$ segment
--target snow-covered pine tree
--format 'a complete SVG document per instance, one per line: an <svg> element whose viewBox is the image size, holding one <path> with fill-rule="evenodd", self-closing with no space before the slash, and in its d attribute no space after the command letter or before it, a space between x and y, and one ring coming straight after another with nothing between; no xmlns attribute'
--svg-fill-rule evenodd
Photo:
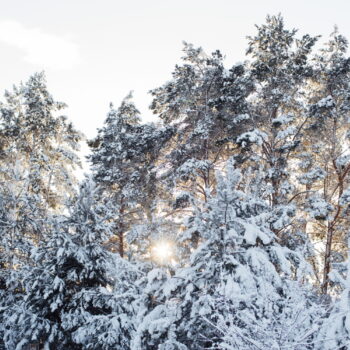
<svg viewBox="0 0 350 350"><path fill-rule="evenodd" d="M69 303L63 318L63 327L65 331L70 333L74 342L81 345L83 349L108 350L119 348L126 350L130 348L130 343L134 330L135 321L134 317L139 293L136 282L140 275L137 266L132 265L118 255L106 251L105 244L107 240L112 234L111 221L114 209L110 203L106 206L102 204L95 185L91 182L87 182L83 187L79 198L74 206L68 224L70 228L76 237L75 243L79 243L81 253L76 256L84 258L77 261L87 270L79 278L79 286Z"/></svg>
<svg viewBox="0 0 350 350"><path fill-rule="evenodd" d="M336 300L330 312L329 316L325 319L318 337L318 343L315 349L320 350L348 350L350 347L350 237L349 235L347 240L348 244L348 256L346 262L342 264L343 268L338 271L333 270L330 277L332 281L340 285L342 289L339 299Z"/></svg>
<svg viewBox="0 0 350 350"><path fill-rule="evenodd" d="M191 211L190 196L197 196L205 200L210 191L215 189L215 170L221 168L227 157L235 151L234 139L244 131L249 122L246 98L253 89L253 85L247 72L245 64L240 63L232 66L231 69L226 69L223 63L224 56L218 51L208 55L200 48L196 48L192 44L184 43L184 55L181 66L176 64L172 79L160 87L151 91L154 98L151 107L154 113L159 115L164 124L173 128L174 132L170 141L162 152L161 163L163 168L161 178L172 198L166 203L162 202L162 210L161 217L166 218L165 223L172 221L173 225L172 230L174 237L181 229L182 216ZM186 263L184 254L179 261ZM197 241L194 234L194 246Z"/></svg>
<svg viewBox="0 0 350 350"><path fill-rule="evenodd" d="M246 160L249 169L251 164L264 164L265 180L269 188L267 197L274 211L287 210L286 215L293 215L293 205L298 193L291 180L291 166L300 146L304 128L308 117L303 96L303 90L309 78L312 74L312 68L309 62L309 57L317 38L304 35L298 40L295 29L291 30L285 29L283 17L279 16L267 16L266 23L257 27L257 34L249 38L249 45L247 53L252 58L249 65L252 78L255 82L255 91L250 97L249 115L251 119L251 130L239 136L236 141L241 147L242 152L238 159ZM293 236L285 236L285 226L275 226L270 227L280 237L284 236L285 243L292 247L300 243L300 238L297 234L298 225L294 225Z"/></svg>
<svg viewBox="0 0 350 350"><path fill-rule="evenodd" d="M176 65L172 79L160 87L151 91L154 98L151 107L154 113L159 115L165 125L172 125L175 129L171 144L166 153L167 175L171 187L177 186L177 190L196 192L200 197L205 197L207 189L215 187L214 169L222 160L227 158L227 153L232 152L232 138L244 130L245 122L248 116L246 98L254 87L246 73L246 68L244 64L237 64L228 70L224 67L222 54L218 51L210 55L206 55L202 48L196 48L191 44L184 43L183 65ZM182 205L186 204L182 196Z"/></svg>
<svg viewBox="0 0 350 350"><path fill-rule="evenodd" d="M287 295L277 301L265 296L261 300L264 304L263 311L254 305L251 312L237 309L228 298L221 297L218 301L217 309L225 312L219 312L216 323L209 321L213 328L217 330L220 338L220 344L218 349L227 350L263 350L267 349L280 350L308 350L315 349L319 343L318 336L322 322L322 319L325 315L325 308L317 295L310 287L303 286L296 282L292 281L286 281Z"/></svg>
<svg viewBox="0 0 350 350"><path fill-rule="evenodd" d="M91 181L87 181L82 184L79 195L74 203L70 208L71 213L68 219L57 218L53 223L51 237L49 241L38 248L33 257L36 265L26 274L24 282L25 296L6 312L5 327L5 343L8 349L23 349L27 345L33 343L41 344L46 349L81 349L82 345L74 340L76 336L74 332L79 330L79 326L88 323L90 317L99 315L104 316L111 312L112 294L106 289L112 283L112 258L103 246L110 233L109 216L110 212L107 206L96 202L97 189ZM69 316L75 315L74 320Z"/></svg>
<svg viewBox="0 0 350 350"><path fill-rule="evenodd" d="M117 246L114 250L118 251L122 258L125 254L125 234L129 229L131 223L140 223L142 219L151 221L154 202L158 194L156 177L157 173L156 161L164 143L168 140L172 133L171 128L159 128L152 124L141 124L139 113L132 101L131 92L122 102L117 110L111 107L103 128L99 130L97 137L89 142L92 152L89 157L95 180L101 189L101 195L110 198L115 207L115 233L114 242Z"/></svg>
<svg viewBox="0 0 350 350"><path fill-rule="evenodd" d="M14 87L12 92L6 91L5 95L6 101L1 104L0 114L1 124L0 132L1 138L1 156L0 161L4 164L16 164L16 159L21 158L21 166L26 169L30 180L27 190L42 197L43 207L57 208L64 203L65 199L61 193L74 193L75 177L72 172L81 163L76 153L79 149L79 142L82 137L67 120L66 116L59 116L58 112L65 107L64 103L56 102L48 91L44 74L38 73L31 76L27 83Z"/></svg>
<svg viewBox="0 0 350 350"><path fill-rule="evenodd" d="M65 105L53 100L47 89L44 75L40 73L31 77L27 83L14 87L12 92L5 92L5 101L0 106L0 170L1 224L0 252L2 288L9 299L1 297L2 307L1 315L7 307L13 304L15 298L19 297L23 290L20 274L23 266L32 264L30 257L30 251L33 245L47 239L50 211L54 209L60 209L63 203L62 193L70 193L74 191L75 178L72 172L80 163L75 153L79 148L78 143L82 136L66 121L66 117L60 117L55 114Z"/></svg>
<svg viewBox="0 0 350 350"><path fill-rule="evenodd" d="M348 46L348 41L335 30L326 44L314 58L314 74L308 88L309 115L308 128L305 134L305 150L308 156L308 161L301 163L305 165L310 164L314 166L300 178L308 185L311 192L305 204L309 212L308 225L308 231L313 238L324 242L323 262L319 279L322 286L323 293L327 293L332 262L342 261L341 254L346 255L346 245L344 237L350 222L347 214L348 202L343 196L350 185L350 168L349 137L350 88L349 84L350 72L350 59L346 53Z"/></svg>
<svg viewBox="0 0 350 350"><path fill-rule="evenodd" d="M3 340L4 324L6 310L14 304L16 300L22 297L24 292L22 283L23 277L23 267L32 264L30 257L30 253L34 243L47 234L46 215L40 208L41 204L38 197L27 191L28 183L28 178L25 171L18 162L15 168L11 168L11 164L0 166L0 170L1 176L4 180L0 182L0 287L0 349Z"/></svg>
<svg viewBox="0 0 350 350"><path fill-rule="evenodd" d="M44 74L40 73L31 77L27 83L13 88L13 92L5 92L6 102L0 104L0 133L1 137L0 150L0 180L2 184L1 192L4 200L12 208L7 215L11 215L14 221L18 221L36 217L43 219L46 211L62 204L62 193L72 192L75 179L71 171L80 163L75 153L79 147L78 142L82 136L67 122L65 117L57 117L55 113L63 108L64 104L55 102L47 90ZM37 242L44 238L44 229L36 230L18 229L20 225L11 225L17 229L17 235L27 235L22 239L29 238ZM22 212L24 205L16 205L16 201L23 203L25 195L28 203L26 207L31 208L32 215L26 215ZM2 239L11 240L11 230L5 230Z"/></svg>
<svg viewBox="0 0 350 350"><path fill-rule="evenodd" d="M150 273L148 291L154 283L159 285L153 295L153 305L147 304L148 310L139 326L135 341L135 350L148 349L160 349L164 350L175 349L215 349L224 348L225 339L219 329L221 320L235 320L234 326L239 328L242 333L249 334L254 342L254 325L251 320L259 320L262 326L270 319L283 321L280 313L287 313L294 310L288 303L289 293L296 293L291 288L289 280L296 278L304 270L306 263L300 254L280 245L278 238L270 228L270 222L280 220L267 202L262 199L261 192L267 191L265 186L250 186L255 189L248 192L241 191L242 184L240 173L229 163L226 169L226 174L221 174L217 179L216 193L212 195L208 194L206 202L193 201L194 213L187 221L187 229L183 234L182 241L191 240L194 231L199 237L199 247L191 252L189 265L178 269L173 276L167 278L161 270L155 270ZM305 336L314 316L306 313L307 318L299 322L298 326ZM248 349L249 344L237 341L239 347L231 349ZM304 345L312 341L313 331L303 341ZM293 297L293 301L302 301ZM302 304L308 308L308 302Z"/></svg>

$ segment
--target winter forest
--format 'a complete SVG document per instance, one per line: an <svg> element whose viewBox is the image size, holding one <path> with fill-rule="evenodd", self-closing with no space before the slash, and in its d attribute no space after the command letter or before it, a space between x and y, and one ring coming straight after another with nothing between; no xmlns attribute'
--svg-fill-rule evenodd
<svg viewBox="0 0 350 350"><path fill-rule="evenodd" d="M170 80L151 91L151 109L157 121L144 124L130 92L117 108L111 104L104 123L92 139L87 140L62 113L65 104L57 101L49 94L44 73L36 73L27 81L5 92L0 108L0 350L111 350L350 350L350 59L347 55L348 40L335 29L329 38L313 37L285 27L282 16L267 16L265 23L256 26L255 35L247 38L246 62L226 66L221 51L210 53L184 42L182 61L175 66ZM76 178L82 161L79 150L82 142L88 142L90 171L80 182Z"/></svg>

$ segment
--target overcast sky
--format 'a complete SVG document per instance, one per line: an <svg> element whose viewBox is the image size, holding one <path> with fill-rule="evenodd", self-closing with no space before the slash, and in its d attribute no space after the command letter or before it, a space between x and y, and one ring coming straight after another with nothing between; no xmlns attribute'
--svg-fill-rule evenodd
<svg viewBox="0 0 350 350"><path fill-rule="evenodd" d="M152 117L148 107L151 100L147 92L169 80L174 66L180 60L183 40L202 47L209 53L219 48L226 56L227 66L245 59L244 54L247 44L245 37L254 33L254 25L263 23L266 15L282 13L289 28L296 27L301 33L322 34L325 41L336 23L341 33L350 39L350 2L346 0L303 0L259 0L250 1L222 0L143 0L136 1L100 0L0 0L0 48L1 52L0 77L1 94L13 85L25 80L36 71L46 70L49 90L57 100L68 103L69 107L65 112L78 128L90 138L96 135L96 128L101 127L111 101L117 106L130 90L134 90L135 102L147 121Z"/></svg>

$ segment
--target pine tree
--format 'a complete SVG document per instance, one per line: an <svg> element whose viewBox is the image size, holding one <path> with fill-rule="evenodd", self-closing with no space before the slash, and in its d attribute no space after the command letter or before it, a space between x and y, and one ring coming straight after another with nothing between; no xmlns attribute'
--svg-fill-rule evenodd
<svg viewBox="0 0 350 350"><path fill-rule="evenodd" d="M48 238L51 211L61 209L63 202L63 197L61 193L74 193L75 178L72 172L80 163L75 152L79 149L80 134L66 121L66 117L59 117L55 115L64 105L53 100L47 89L44 75L40 73L31 77L27 83L14 87L12 92L5 92L5 102L0 104L0 131L1 139L0 146L1 218L0 229L2 233L0 241L0 272L1 288L3 292L1 315L24 292L22 284L22 267L33 265L30 256L30 252L33 246Z"/></svg>
<svg viewBox="0 0 350 350"><path fill-rule="evenodd" d="M7 310L5 341L7 347L21 349L28 344L35 343L41 344L47 349L82 349L81 345L76 344L74 340L74 332L88 315L104 315L110 311L110 294L106 289L111 282L111 255L103 248L103 243L108 237L111 231L108 224L109 216L108 206L96 203L96 189L92 183L87 181L81 187L79 196L71 209L70 217L64 220L57 218L53 224L53 230L50 240L38 248L34 255L35 266L29 270L24 282L24 286L26 295L15 305ZM69 317L75 313L75 320Z"/></svg>
<svg viewBox="0 0 350 350"><path fill-rule="evenodd" d="M34 245L48 233L47 214L42 208L42 203L39 197L27 191L29 179L19 160L15 166L10 164L0 166L0 176L4 179L1 183L0 190L0 338L2 343L4 329L3 325L6 318L6 310L22 297L24 292L22 282L24 275L23 267L32 265L31 251Z"/></svg>
<svg viewBox="0 0 350 350"><path fill-rule="evenodd" d="M63 116L57 116L57 112L66 107L64 103L56 102L48 92L44 74L38 73L29 78L27 83L14 87L12 92L5 92L6 102L1 105L1 160L5 164L16 164L16 160L20 159L22 166L27 170L30 181L27 190L42 197L44 207L54 208L64 204L65 199L60 193L74 193L75 178L72 172L81 164L76 153L79 149L79 145L82 135L74 129L73 125L67 122L67 118Z"/></svg>
<svg viewBox="0 0 350 350"><path fill-rule="evenodd" d="M346 53L348 43L346 39L335 30L327 44L314 59L315 73L309 88L309 126L307 135L310 144L306 148L309 155L309 163L314 164L314 168L305 175L316 178L308 188L314 192L308 198L311 217L309 228L310 234L316 239L324 241L325 250L323 258L323 264L321 281L323 293L327 293L329 282L328 276L331 270L331 263L337 261L336 254L346 254L346 245L343 239L349 222L346 214L347 202L342 199L343 194L349 185L350 158L346 148L348 147L349 112L350 108L349 100L350 92L348 83L350 71L350 60Z"/></svg>
<svg viewBox="0 0 350 350"><path fill-rule="evenodd" d="M81 196L75 205L73 213L69 221L70 227L74 227L74 231L83 252L79 255L88 255L79 263L87 269L83 277L79 279L79 288L72 297L62 321L64 330L70 333L75 343L81 344L84 349L108 350L118 348L129 349L131 339L134 329L134 317L137 301L138 291L135 281L139 275L138 269L120 257L106 251L103 245L111 234L111 224L106 225L106 219L110 221L113 209L96 203L98 190L91 183L87 183L81 192Z"/></svg>
<svg viewBox="0 0 350 350"><path fill-rule="evenodd" d="M218 50L211 55L206 55L201 47L197 48L190 44L184 43L183 65L176 65L173 75L173 79L158 88L151 91L154 98L151 107L154 113L157 113L165 125L171 125L175 127L175 132L165 157L168 169L166 173L170 186L185 191L195 191L200 197L206 197L206 189L215 187L214 176L215 169L218 165L232 149L232 141L244 129L247 116L247 105L246 98L252 90L253 86L246 72L245 64L234 65L229 71L224 67L222 55Z"/></svg>
<svg viewBox="0 0 350 350"><path fill-rule="evenodd" d="M318 343L317 350L329 350L334 349L347 350L350 346L350 272L350 238L348 238L348 259L343 265L342 272L333 270L330 277L331 277L333 281L341 285L342 291L340 297L335 302L329 316L325 319L318 337Z"/></svg>
<svg viewBox="0 0 350 350"><path fill-rule="evenodd" d="M255 92L251 95L250 116L252 123L251 130L239 136L236 141L241 147L241 157L248 165L248 170L253 164L263 165L266 176L266 182L270 188L267 198L276 211L287 209L290 216L295 208L292 210L293 205L300 194L291 180L292 167L299 150L308 117L305 105L304 90L306 84L313 73L312 67L309 62L309 57L317 38L304 35L298 40L295 29L291 30L285 29L283 17L279 16L267 16L265 25L257 26L257 34L249 39L248 55L252 57L250 64L251 75L255 82ZM297 239L299 232L293 232L293 236L285 236L285 226L271 228L280 237L284 237L285 244L293 248L297 244L303 243L306 238Z"/></svg>
<svg viewBox="0 0 350 350"><path fill-rule="evenodd" d="M134 222L138 223L146 219L151 220L151 214L155 199L158 193L156 183L157 170L156 163L160 150L171 134L171 128L158 128L152 124L140 124L140 118L139 113L131 99L133 95L129 94L123 101L116 111L112 106L105 122L105 126L99 130L98 136L89 143L93 153L88 157L92 164L92 168L95 180L101 188L103 196L109 196L115 205L115 231L116 249L122 258L125 254L125 235L130 228L130 224Z"/></svg>
<svg viewBox="0 0 350 350"><path fill-rule="evenodd" d="M269 298L261 298L264 305L263 314L260 307L253 306L254 312L247 312L243 310L238 311L227 298L223 298L219 299L217 308L225 311L218 313L217 323L210 322L213 328L217 331L220 338L220 344L219 349L236 350L288 349L297 350L315 349L318 344L318 336L325 312L324 306L314 291L291 281L287 281L288 294L276 301Z"/></svg>
<svg viewBox="0 0 350 350"><path fill-rule="evenodd" d="M177 269L174 276L167 278L156 272L152 272L153 281L163 281L154 296L156 305L147 313L139 327L136 339L138 345L137 349L206 349L215 348L221 343L221 336L215 325L219 319L226 319L237 314L241 319L235 324L243 331L254 333L248 320L256 317L266 321L271 317L277 319L287 300L290 292L288 279L297 278L306 265L302 255L280 245L277 238L270 228L270 222L280 220L265 201L258 196L258 191L267 190L260 186L254 186L257 192L244 193L240 190L241 182L239 172L228 165L225 175L219 176L215 195L209 196L206 203L194 203L195 213L189 220L182 239L191 241L191 236L195 231L200 238L200 244L191 254L189 266ZM311 322L309 318L304 325L309 326Z"/></svg>

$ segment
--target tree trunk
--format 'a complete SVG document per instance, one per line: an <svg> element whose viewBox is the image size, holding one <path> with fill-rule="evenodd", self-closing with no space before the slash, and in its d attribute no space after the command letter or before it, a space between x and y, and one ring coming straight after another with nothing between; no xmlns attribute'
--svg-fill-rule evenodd
<svg viewBox="0 0 350 350"><path fill-rule="evenodd" d="M119 252L120 257L124 258L124 220L123 218L125 210L125 206L122 198L121 202L121 206L119 212L119 222L117 236L118 236L119 244L118 246Z"/></svg>
<svg viewBox="0 0 350 350"><path fill-rule="evenodd" d="M322 286L321 289L323 294L327 294L328 290L329 280L329 276L331 264L332 241L333 239L334 232L332 227L328 224L326 247L324 259L323 280Z"/></svg>

